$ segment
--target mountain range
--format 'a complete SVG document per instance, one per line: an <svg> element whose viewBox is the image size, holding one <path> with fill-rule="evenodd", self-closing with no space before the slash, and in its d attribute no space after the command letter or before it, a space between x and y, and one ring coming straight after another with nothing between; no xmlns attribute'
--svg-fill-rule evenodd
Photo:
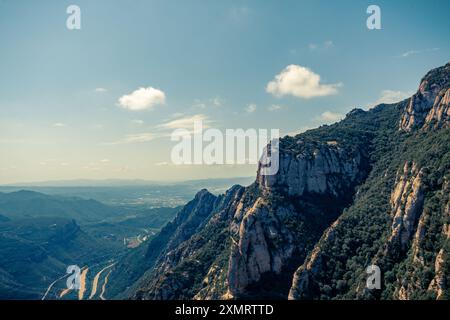
<svg viewBox="0 0 450 320"><path fill-rule="evenodd" d="M369 110L353 109L341 122L320 127L292 137L286 136L280 140L280 167L276 176L257 175L254 183L247 187L236 185L218 197L205 190L200 191L154 239L116 265L113 271L109 298L148 299L428 299L448 299L450 280L450 228L450 148L450 63L426 73L414 96L397 103L379 105ZM381 287L372 289L367 286L367 266L376 266L381 272Z"/></svg>

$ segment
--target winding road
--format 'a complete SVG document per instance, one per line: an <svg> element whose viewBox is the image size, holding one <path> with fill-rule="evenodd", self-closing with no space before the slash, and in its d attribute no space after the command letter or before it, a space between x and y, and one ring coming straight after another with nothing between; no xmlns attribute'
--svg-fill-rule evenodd
<svg viewBox="0 0 450 320"><path fill-rule="evenodd" d="M96 295L98 286L98 282L101 275L104 271L114 266L117 263L113 263L105 267L96 274L93 281L91 293L89 297L89 299L91 299ZM111 271L110 271L105 278L104 283L102 287L102 291L100 297L103 301L104 300L102 297L106 288L106 284L108 280L109 275Z"/></svg>

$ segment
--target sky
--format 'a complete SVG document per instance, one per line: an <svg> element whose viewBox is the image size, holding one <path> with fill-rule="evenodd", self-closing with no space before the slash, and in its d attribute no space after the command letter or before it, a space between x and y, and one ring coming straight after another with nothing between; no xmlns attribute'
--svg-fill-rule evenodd
<svg viewBox="0 0 450 320"><path fill-rule="evenodd" d="M167 181L255 175L256 165L174 165L171 161L171 151L176 143L169 138L174 129L191 127L193 119L201 119L206 127L222 130L237 128L279 129L282 135L295 133L339 120L355 107L367 109L379 103L400 101L416 91L421 77L429 70L450 61L450 44L448 40L450 1L257 1L232 0L226 1L152 1L78 0L64 1L0 0L0 184L37 181L83 179L141 179ZM367 29L367 6L377 4L381 11L381 30ZM81 11L81 30L67 29L67 7L77 5Z"/></svg>

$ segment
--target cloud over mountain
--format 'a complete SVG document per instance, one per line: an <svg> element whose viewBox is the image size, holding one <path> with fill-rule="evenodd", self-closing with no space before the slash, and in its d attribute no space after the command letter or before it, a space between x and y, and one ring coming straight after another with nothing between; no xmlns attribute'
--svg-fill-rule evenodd
<svg viewBox="0 0 450 320"><path fill-rule="evenodd" d="M320 75L317 74L308 68L297 65L289 65L277 75L275 76L274 80L269 82L266 88L267 92L277 97L280 97L288 95L306 99L317 97L332 95L338 92L337 88L343 84L322 84Z"/></svg>

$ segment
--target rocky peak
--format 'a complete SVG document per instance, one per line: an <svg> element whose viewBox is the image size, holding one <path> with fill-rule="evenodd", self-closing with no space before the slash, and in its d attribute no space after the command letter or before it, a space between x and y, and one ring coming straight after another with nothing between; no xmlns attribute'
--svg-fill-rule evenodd
<svg viewBox="0 0 450 320"><path fill-rule="evenodd" d="M347 188L362 178L365 173L361 169L364 163L362 151L357 150L353 150L341 144L337 141L326 141L311 145L299 138L295 140L294 145L286 146L284 141L280 142L281 149L279 163L279 170L277 174L273 175L264 175L258 174L257 179L257 183L261 189L266 192L276 189L286 193L290 196L302 196L309 193L324 194L326 193L337 197L343 189Z"/></svg>
<svg viewBox="0 0 450 320"><path fill-rule="evenodd" d="M418 91L410 99L408 104L405 109L400 121L400 130L408 132L416 128L427 127L425 128L435 127L448 126L450 117L449 102L450 98L450 63L445 64L447 65L432 70L422 79Z"/></svg>

